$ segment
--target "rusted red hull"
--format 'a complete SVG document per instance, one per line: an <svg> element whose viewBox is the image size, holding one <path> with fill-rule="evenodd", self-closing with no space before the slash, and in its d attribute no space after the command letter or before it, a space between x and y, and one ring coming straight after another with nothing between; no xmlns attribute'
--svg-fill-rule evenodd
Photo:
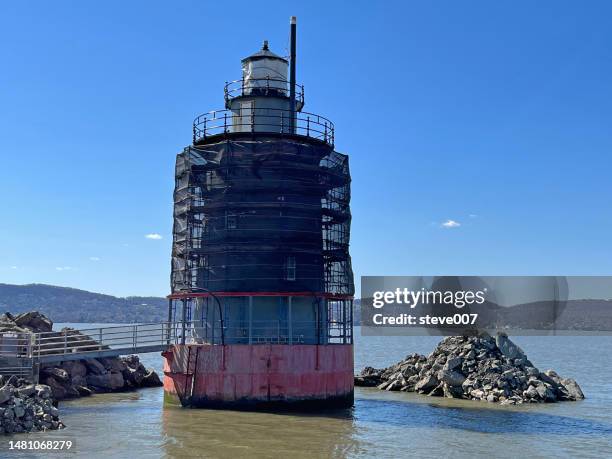
<svg viewBox="0 0 612 459"><path fill-rule="evenodd" d="M177 398L184 406L226 408L294 407L298 408L349 407L353 405L353 345L215 345L187 344L174 346L164 354L164 390L168 398Z"/></svg>

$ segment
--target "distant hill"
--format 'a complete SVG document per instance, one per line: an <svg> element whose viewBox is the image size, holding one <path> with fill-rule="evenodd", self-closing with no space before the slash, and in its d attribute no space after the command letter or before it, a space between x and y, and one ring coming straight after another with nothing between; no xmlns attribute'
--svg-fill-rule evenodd
<svg viewBox="0 0 612 459"><path fill-rule="evenodd" d="M167 299L159 297L127 297L123 298L71 288L39 284L16 285L0 284L0 313L7 312L18 313L36 310L46 315L55 322L116 323L149 322L157 322L167 320Z"/></svg>
<svg viewBox="0 0 612 459"><path fill-rule="evenodd" d="M356 326L361 325L361 300L360 298L356 298L353 302L353 325Z"/></svg>
<svg viewBox="0 0 612 459"><path fill-rule="evenodd" d="M545 329L592 331L612 331L612 300L600 299L582 299L563 302L556 304L543 301L517 305L503 309L500 319L503 323L509 324L519 329Z"/></svg>

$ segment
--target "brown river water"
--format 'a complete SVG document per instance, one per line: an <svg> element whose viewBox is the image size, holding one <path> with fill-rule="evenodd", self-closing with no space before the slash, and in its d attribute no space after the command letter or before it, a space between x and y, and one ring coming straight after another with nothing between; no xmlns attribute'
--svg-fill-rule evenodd
<svg viewBox="0 0 612 459"><path fill-rule="evenodd" d="M135 392L97 395L60 404L61 416L68 428L62 431L16 435L0 439L0 457L175 458L208 457L249 458L374 457L379 458L412 457L612 457L612 337L600 336L558 337L518 337L514 339L525 351L532 362L542 370L552 368L565 377L576 378L587 397L585 401L511 407L500 407L489 403L434 398L408 393L386 392L368 388L356 388L354 409L307 415L185 409L163 405L162 388L145 389ZM356 371L367 365L382 367L396 362L411 352L430 353L441 337L361 337L357 326L355 349ZM73 440L73 453L37 453L9 450L9 440L41 440L46 439ZM161 357L155 353L141 356L145 364L161 371Z"/></svg>

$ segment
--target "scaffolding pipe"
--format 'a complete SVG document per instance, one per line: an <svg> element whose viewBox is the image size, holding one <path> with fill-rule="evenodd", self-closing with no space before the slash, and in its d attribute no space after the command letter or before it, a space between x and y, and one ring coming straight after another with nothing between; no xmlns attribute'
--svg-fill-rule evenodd
<svg viewBox="0 0 612 459"><path fill-rule="evenodd" d="M295 129L296 107L295 101L296 87L296 34L297 20L296 16L291 16L290 21L290 114L291 118L290 125L290 133L295 135Z"/></svg>
<svg viewBox="0 0 612 459"><path fill-rule="evenodd" d="M187 303L185 299L183 299L182 302L182 329L181 344L184 345L186 341L186 321L185 319L187 307Z"/></svg>
<svg viewBox="0 0 612 459"><path fill-rule="evenodd" d="M169 299L168 310L168 325L172 322L173 299ZM171 333L170 325L169 325L168 326L166 339L167 344L170 345Z"/></svg>

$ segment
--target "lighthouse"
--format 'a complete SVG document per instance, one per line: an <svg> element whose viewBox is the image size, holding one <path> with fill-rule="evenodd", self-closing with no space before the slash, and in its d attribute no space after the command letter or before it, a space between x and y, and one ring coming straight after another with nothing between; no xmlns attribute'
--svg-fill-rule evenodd
<svg viewBox="0 0 612 459"><path fill-rule="evenodd" d="M164 352L164 388L167 401L191 407L237 408L302 407L347 407L353 405L353 305L354 285L349 250L350 228L350 178L348 156L335 151L336 132L332 121L318 114L305 112L305 87L296 82L296 18L290 18L290 57L276 55L265 40L260 50L241 60L242 78L224 84L224 108L203 114L194 119L192 144L176 156L173 235L168 321L174 324L179 341Z"/></svg>

